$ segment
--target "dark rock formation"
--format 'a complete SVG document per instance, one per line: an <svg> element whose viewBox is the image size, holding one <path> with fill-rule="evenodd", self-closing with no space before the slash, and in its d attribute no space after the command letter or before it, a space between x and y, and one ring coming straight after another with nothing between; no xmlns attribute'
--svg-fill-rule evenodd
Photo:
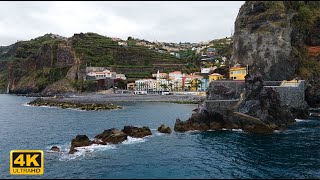
<svg viewBox="0 0 320 180"><path fill-rule="evenodd" d="M241 113L255 117L261 120L264 124L268 126L272 129L282 129L286 127L290 124L294 122L295 117L291 113L288 107L281 106L280 97L278 93L271 88L267 88L263 87L263 81L261 75L254 75L252 76L248 74L246 78L245 98L239 105L236 110ZM247 131L260 132L263 127L259 126L256 130L252 128L247 129Z"/></svg>
<svg viewBox="0 0 320 180"><path fill-rule="evenodd" d="M206 131L210 129L215 129L213 130L221 129L225 127L225 121L222 114L217 113L213 112L213 113L208 111L204 106L205 105L200 105L195 111L190 118L186 121L181 121L180 119L176 119L176 124L175 122L174 130L177 132L184 132L192 130Z"/></svg>
<svg viewBox="0 0 320 180"><path fill-rule="evenodd" d="M102 140L103 144L110 143L114 144L118 144L118 143L122 142L127 139L127 134L126 134L123 132L117 129L114 128L106 130L100 134L96 135L95 138L100 139Z"/></svg>
<svg viewBox="0 0 320 180"><path fill-rule="evenodd" d="M233 52L230 60L231 64L240 63L244 65L249 65L249 71L254 74L259 72L264 80L290 80L297 77L306 80L306 90L305 97L308 104L313 107L320 106L320 73L320 16L318 12L320 7L320 3L311 1L308 3L284 1L246 1L240 10L236 19L233 45Z"/></svg>
<svg viewBox="0 0 320 180"><path fill-rule="evenodd" d="M72 139L71 143L71 147L69 153L70 154L74 154L74 153L78 151L74 148L78 147L89 146L95 143L94 141L90 141L88 137L85 135L77 135L76 138Z"/></svg>
<svg viewBox="0 0 320 180"><path fill-rule="evenodd" d="M132 126L124 126L123 130L121 131L127 134L129 136L137 138L141 138L147 136L152 135L151 131L148 126L147 128L146 126L145 126L141 128Z"/></svg>
<svg viewBox="0 0 320 180"><path fill-rule="evenodd" d="M270 133L275 130L284 129L290 124L295 122L295 118L288 107L281 105L280 97L279 93L270 88L264 87L263 84L262 76L258 74L254 75L247 74L245 82L245 88L244 95L237 104L226 108L225 113L220 113L214 109L207 109L203 104L199 106L187 121L176 120L174 130L178 132L183 132L193 130L206 131L210 129L214 130L227 129L236 129L240 128L247 132L254 133ZM306 115L304 110L290 109L300 116Z"/></svg>
<svg viewBox="0 0 320 180"><path fill-rule="evenodd" d="M90 110L96 111L101 110L120 109L122 108L122 107L112 104L105 104L87 103L83 103L67 102L59 101L59 99L53 99L55 98L48 99L38 98L28 103L29 105L38 106L53 106L63 108L63 109L68 108L85 110L89 111Z"/></svg>
<svg viewBox="0 0 320 180"><path fill-rule="evenodd" d="M159 126L157 130L161 133L165 133L170 134L172 132L170 128L171 127L167 127L163 124L161 124L160 128Z"/></svg>
<svg viewBox="0 0 320 180"><path fill-rule="evenodd" d="M54 146L50 149L51 151L60 152L61 151L59 147L55 146Z"/></svg>

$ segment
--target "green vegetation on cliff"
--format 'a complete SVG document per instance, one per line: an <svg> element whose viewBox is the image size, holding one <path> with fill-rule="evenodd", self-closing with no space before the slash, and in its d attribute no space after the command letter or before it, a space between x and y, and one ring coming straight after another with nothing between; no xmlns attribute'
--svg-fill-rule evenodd
<svg viewBox="0 0 320 180"><path fill-rule="evenodd" d="M68 79L68 89L73 88L83 91L95 89L93 84L91 89L89 85L80 81L84 75L84 69L86 65L108 67L113 67L118 72L126 74L130 79L150 77L157 69L163 69L169 67L169 70L187 69L186 64L186 60L177 58L168 54L160 53L142 46L136 46L133 37L128 42L128 46L121 46L110 38L94 33L79 33L70 38L64 38L53 34L49 34L27 41L20 41L12 45L4 47L0 47L0 89L5 90L9 80L11 85L10 90L14 93L20 93L41 92L49 85L64 79ZM177 64L181 66L173 66ZM52 87L57 88L58 85Z"/></svg>
<svg viewBox="0 0 320 180"><path fill-rule="evenodd" d="M77 34L71 38L72 40L72 44L76 51L76 55L82 59L81 63L81 67L84 68L86 64L93 66L101 66L105 67L110 66L127 66L136 67L140 66L144 67L150 66L159 62L166 62L170 64L181 63L185 63L185 61L174 57L168 54L164 54L153 51L145 47L141 46L136 46L134 42L129 41L127 47L120 46L110 38L97 34L91 33L82 34Z"/></svg>

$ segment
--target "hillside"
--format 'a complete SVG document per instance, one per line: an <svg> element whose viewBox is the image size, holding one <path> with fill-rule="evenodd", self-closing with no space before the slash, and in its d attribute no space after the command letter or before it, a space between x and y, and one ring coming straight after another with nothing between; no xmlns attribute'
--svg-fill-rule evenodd
<svg viewBox="0 0 320 180"><path fill-rule="evenodd" d="M233 46L233 53L230 61L233 63L237 62L246 65L248 64L251 73L260 73L265 80L277 80L292 79L298 77L307 81L306 98L307 102L312 106L320 105L320 50L320 3L315 1L247 1L240 9L235 24L235 28Z"/></svg>
<svg viewBox="0 0 320 180"><path fill-rule="evenodd" d="M141 46L136 46L134 42L128 41L128 46L124 47L119 45L110 38L93 33L79 33L69 38L65 38L57 35L49 34L27 41L21 41L7 47L0 47L0 89L4 92L9 82L11 93L37 93L41 92L45 94L56 92L73 92L79 90L79 86L83 86L82 77L84 74L84 69L86 65L111 67L119 73L125 73L129 79L148 77L159 69L168 71L179 70L188 70L186 66L187 61L170 55L156 52Z"/></svg>

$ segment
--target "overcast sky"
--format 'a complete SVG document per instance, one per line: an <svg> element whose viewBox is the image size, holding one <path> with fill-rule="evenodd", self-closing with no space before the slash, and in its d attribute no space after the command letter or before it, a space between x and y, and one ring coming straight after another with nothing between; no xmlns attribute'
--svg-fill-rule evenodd
<svg viewBox="0 0 320 180"><path fill-rule="evenodd" d="M28 40L49 33L58 34L67 37L71 37L74 33L87 32L92 32L111 37L118 37L124 39L130 36L151 41L180 42L200 42L230 36L234 28L234 23L240 7L245 1L226 1L178 2L164 2L144 1L132 2L128 1L116 2L101 2L97 1L93 2L49 2L2 2L0 4L0 45L9 45L14 43L18 40Z"/></svg>

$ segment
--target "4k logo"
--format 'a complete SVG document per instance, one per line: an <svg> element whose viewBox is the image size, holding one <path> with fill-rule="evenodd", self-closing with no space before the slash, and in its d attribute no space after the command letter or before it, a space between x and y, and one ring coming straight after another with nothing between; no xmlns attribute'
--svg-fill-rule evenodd
<svg viewBox="0 0 320 180"><path fill-rule="evenodd" d="M10 153L10 174L15 175L42 175L44 172L44 160L43 151L41 150L12 150Z"/></svg>

